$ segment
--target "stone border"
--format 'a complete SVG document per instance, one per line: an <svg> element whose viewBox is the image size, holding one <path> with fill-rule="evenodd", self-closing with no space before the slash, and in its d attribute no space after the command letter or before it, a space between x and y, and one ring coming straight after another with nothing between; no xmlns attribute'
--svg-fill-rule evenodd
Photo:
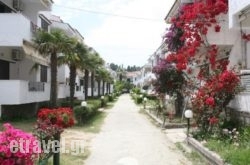
<svg viewBox="0 0 250 165"><path fill-rule="evenodd" d="M216 153L203 146L200 142L195 139L191 137L187 137L187 141L188 145L189 145L199 152L211 163L215 165L223 165L225 164L222 158Z"/></svg>
<svg viewBox="0 0 250 165"><path fill-rule="evenodd" d="M187 125L187 123L168 123L166 122L163 128L169 129L174 128L185 128ZM149 112L149 110L145 109L144 110L147 114L161 125L162 128L163 124L163 121L160 119L156 117L156 116Z"/></svg>
<svg viewBox="0 0 250 165"><path fill-rule="evenodd" d="M211 163L214 165L223 165L225 164L222 158L216 153L203 146L200 142L195 139L191 137L187 137L186 140L187 144L200 153ZM143 110L153 119L162 126L163 122L163 121L158 118L154 115L150 113L147 109ZM165 125L164 129L165 128L177 128L175 127L168 127L172 125ZM187 125L183 125L184 128ZM176 127L179 128L181 127Z"/></svg>

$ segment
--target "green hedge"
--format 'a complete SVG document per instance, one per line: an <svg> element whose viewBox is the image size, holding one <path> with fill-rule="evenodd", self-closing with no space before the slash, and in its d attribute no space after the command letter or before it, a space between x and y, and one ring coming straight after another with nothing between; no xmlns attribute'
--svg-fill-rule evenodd
<svg viewBox="0 0 250 165"><path fill-rule="evenodd" d="M74 107L74 114L76 119L79 124L82 124L88 122L89 119L95 115L99 108L100 108L101 104L100 100L91 100L87 101L87 107L77 106Z"/></svg>
<svg viewBox="0 0 250 165"><path fill-rule="evenodd" d="M64 107L70 107L70 101L67 99L62 99L64 100L59 100L58 103L59 106ZM78 106L81 105L82 100L76 100L78 99L74 100L74 106Z"/></svg>

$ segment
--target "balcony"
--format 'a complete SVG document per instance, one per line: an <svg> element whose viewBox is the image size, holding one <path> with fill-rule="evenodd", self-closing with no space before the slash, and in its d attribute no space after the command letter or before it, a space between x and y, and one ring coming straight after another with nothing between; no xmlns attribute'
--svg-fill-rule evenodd
<svg viewBox="0 0 250 165"><path fill-rule="evenodd" d="M1 90L0 97L0 104L23 104L28 103L45 101L49 100L50 92L50 85L47 83L36 82L32 82L21 80L0 80L0 92Z"/></svg>
<svg viewBox="0 0 250 165"><path fill-rule="evenodd" d="M21 14L19 13L2 13L4 14L0 14L0 22L2 22L0 28L0 46L17 47L19 47L23 45L23 39L30 41L32 36L32 26L31 21Z"/></svg>

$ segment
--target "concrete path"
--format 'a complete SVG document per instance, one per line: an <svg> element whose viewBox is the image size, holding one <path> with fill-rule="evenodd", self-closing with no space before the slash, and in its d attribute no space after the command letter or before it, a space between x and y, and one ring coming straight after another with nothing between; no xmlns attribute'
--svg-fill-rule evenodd
<svg viewBox="0 0 250 165"><path fill-rule="evenodd" d="M90 150L91 154L89 158L85 162L86 165L187 165L191 164L182 154L175 146L166 136L163 131L162 131L151 123L146 116L139 113L139 107L134 104L129 95L122 95L119 99L115 105L111 110L107 110L108 115L102 128L102 131L93 139Z"/></svg>

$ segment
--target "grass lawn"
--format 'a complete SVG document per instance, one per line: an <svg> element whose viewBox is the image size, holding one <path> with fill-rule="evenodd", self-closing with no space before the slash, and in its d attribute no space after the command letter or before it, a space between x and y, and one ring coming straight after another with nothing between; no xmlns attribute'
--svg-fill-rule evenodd
<svg viewBox="0 0 250 165"><path fill-rule="evenodd" d="M75 140L75 139L84 141L84 152L76 155L69 153L61 153L60 156L60 165L67 165L71 164L78 165L82 165L84 164L84 160L90 155L90 151L89 148L91 139L94 137L94 134L100 132L101 128L102 125L107 114L105 111L112 108L114 106L115 102L108 103L104 110L100 111L99 111L86 123L82 125L76 125L72 127L67 129L63 132L61 137L64 137L66 140L65 147L66 151L71 149L70 142L71 140ZM32 132L34 128L36 121L36 119L31 119L29 120L25 120L9 122L7 122L11 124L16 128L23 130L27 132ZM3 129L2 124L7 123L1 121L0 124L0 131L4 130ZM53 160L50 157L48 164L48 165L52 165Z"/></svg>
<svg viewBox="0 0 250 165"><path fill-rule="evenodd" d="M34 118L32 119L25 120L15 121L0 121L0 131L4 130L3 129L3 124L5 123L9 123L15 127L16 128L23 130L27 132L32 132L34 128L36 123L36 119Z"/></svg>
<svg viewBox="0 0 250 165"><path fill-rule="evenodd" d="M233 144L226 143L223 141L211 139L210 140L209 139L205 145L205 146L211 150L217 153L228 163L232 165L248 165L250 162L250 146L249 144L238 146L237 146Z"/></svg>

